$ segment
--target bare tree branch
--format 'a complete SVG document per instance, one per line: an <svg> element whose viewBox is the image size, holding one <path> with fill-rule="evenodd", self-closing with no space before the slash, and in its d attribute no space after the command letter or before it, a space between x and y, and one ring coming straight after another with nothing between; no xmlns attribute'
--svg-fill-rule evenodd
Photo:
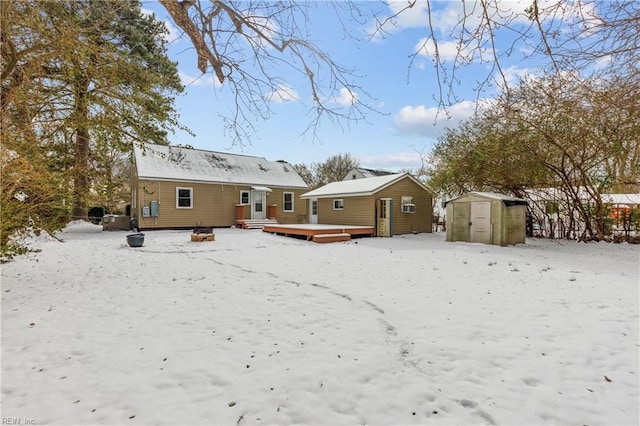
<svg viewBox="0 0 640 426"><path fill-rule="evenodd" d="M293 69L295 75L300 76L309 89L311 120L303 134L310 131L317 140L320 121L325 117L345 124L366 120L366 114L376 110L367 104L372 98L367 91L356 83L358 77L353 70L338 64L326 52L310 41L308 25L308 9L327 5L292 1L273 2L266 0L254 0L242 2L219 0L207 3L196 0L187 3L174 0L159 0L176 24L186 33L196 49L199 70L204 73L211 67L220 83L225 83L233 93L234 99L233 112L229 115L221 113L227 129L232 135L235 143L242 144L251 139L254 117L265 119L270 116L273 96L282 86L286 86L285 76ZM345 88L352 96L353 102L346 105L339 105L334 101ZM344 7L349 10L357 10L357 6L349 1ZM340 3L330 3L333 8Z"/></svg>

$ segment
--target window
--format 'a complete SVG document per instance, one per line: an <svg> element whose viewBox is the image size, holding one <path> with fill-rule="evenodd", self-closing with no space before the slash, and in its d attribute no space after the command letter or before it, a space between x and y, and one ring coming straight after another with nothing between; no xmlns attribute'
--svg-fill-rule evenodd
<svg viewBox="0 0 640 426"><path fill-rule="evenodd" d="M189 209L193 208L193 188L181 187L176 187L176 208L183 209Z"/></svg>
<svg viewBox="0 0 640 426"><path fill-rule="evenodd" d="M283 205L284 203L283 211L286 212L293 212L294 210L294 193L290 192L284 192L283 195Z"/></svg>
<svg viewBox="0 0 640 426"><path fill-rule="evenodd" d="M415 213L415 204L413 204L413 200L412 196L402 196L401 200L402 208L402 213Z"/></svg>
<svg viewBox="0 0 640 426"><path fill-rule="evenodd" d="M240 204L247 205L251 202L249 200L250 195L250 191L246 191L242 190L244 191L240 191Z"/></svg>
<svg viewBox="0 0 640 426"><path fill-rule="evenodd" d="M333 200L333 209L336 210L343 210L344 208L344 206L343 199L337 199Z"/></svg>
<svg viewBox="0 0 640 426"><path fill-rule="evenodd" d="M263 204L264 192L260 191L254 191L253 196L253 208L255 213L263 212Z"/></svg>

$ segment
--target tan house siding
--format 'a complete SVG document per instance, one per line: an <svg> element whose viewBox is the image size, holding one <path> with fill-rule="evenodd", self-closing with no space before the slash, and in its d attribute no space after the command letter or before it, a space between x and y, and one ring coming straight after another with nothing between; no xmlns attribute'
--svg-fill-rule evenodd
<svg viewBox="0 0 640 426"><path fill-rule="evenodd" d="M280 224L290 224L307 223L307 215L308 201L300 199L300 196L308 190L306 189L280 188L270 187L273 191L267 194L266 205L277 205L277 219ZM293 212L284 212L284 192L293 192L294 208Z"/></svg>
<svg viewBox="0 0 640 426"><path fill-rule="evenodd" d="M421 186L417 184L411 179L407 177L371 195L365 196L357 196L347 195L322 198L318 198L318 222L324 224L376 226L376 201L382 198L393 198L393 234L404 234L414 232L432 232L432 196ZM416 207L416 213L402 213L402 196L410 196ZM344 210L334 210L333 206L336 199L343 200Z"/></svg>
<svg viewBox="0 0 640 426"><path fill-rule="evenodd" d="M229 185L214 183L162 181L158 180L139 180L134 176L135 190L137 201L134 210L140 229L161 228L188 228L196 225L222 227L234 225L236 220L236 205L240 203L240 194L242 190L251 191L251 185ZM268 194L265 205L265 210L269 204L278 204L277 214L279 223L298 223L298 218L306 216L306 203L298 198L307 189L287 188L271 188L273 192ZM178 188L192 188L192 208L176 208L176 189ZM282 212L283 204L283 192L294 192L294 212L286 213ZM142 217L142 207L150 205L151 201L159 201L159 212L158 217ZM245 218L251 218L251 204L245 206L244 211Z"/></svg>
<svg viewBox="0 0 640 426"><path fill-rule="evenodd" d="M318 209L319 213L318 218L319 223L327 224L350 225L375 226L375 199L373 196L343 197L339 196L334 198L324 198L318 199ZM337 199L343 199L344 210L333 210L333 202Z"/></svg>
<svg viewBox="0 0 640 426"><path fill-rule="evenodd" d="M406 178L380 191L376 194L376 198L393 198L393 234L404 234L414 232L432 232L432 196L413 181L410 179ZM412 203L416 205L416 213L402 213L402 196L408 196L412 197Z"/></svg>

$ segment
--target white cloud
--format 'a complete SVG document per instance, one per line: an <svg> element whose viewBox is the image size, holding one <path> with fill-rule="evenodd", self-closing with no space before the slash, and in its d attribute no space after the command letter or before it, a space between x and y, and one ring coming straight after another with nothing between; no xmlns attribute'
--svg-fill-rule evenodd
<svg viewBox="0 0 640 426"><path fill-rule="evenodd" d="M514 87L518 83L520 79L523 79L528 76L536 74L536 70L529 68L525 67L521 68L516 66L511 66L503 70L504 75L507 83L510 87ZM502 88L504 82L502 81L497 81L498 85ZM499 78L501 76L495 76Z"/></svg>
<svg viewBox="0 0 640 426"><path fill-rule="evenodd" d="M279 103L285 103L291 101L295 101L299 100L299 96L297 92L292 88L288 86L280 84L275 91L268 93L266 97L270 102Z"/></svg>
<svg viewBox="0 0 640 426"><path fill-rule="evenodd" d="M384 26L384 33L394 33L411 28L423 28L428 31L430 26L434 31L436 36L443 39L458 38L463 20L467 35L473 33L483 19L480 0L470 1L417 1L412 8L404 9L409 5L409 0L389 0L387 3L389 15L379 18L380 23L393 15L395 17ZM524 10L532 5L530 1L512 0L501 0L497 3L487 2L489 15L495 24L516 24L531 25ZM539 7L543 19L545 9L558 4L557 0L540 0Z"/></svg>
<svg viewBox="0 0 640 426"><path fill-rule="evenodd" d="M344 87L340 89L340 93L338 96L331 99L329 101L336 104L340 106L344 106L349 107L353 105L357 99L357 94Z"/></svg>
<svg viewBox="0 0 640 426"><path fill-rule="evenodd" d="M476 107L476 102L464 101L447 108L445 111L436 107L427 107L423 105L413 106L405 106L395 115L394 120L395 127L400 133L407 134L413 134L426 137L437 138L446 127L454 127L460 122L472 116Z"/></svg>
<svg viewBox="0 0 640 426"><path fill-rule="evenodd" d="M459 55L465 55L464 46L459 45L458 41L441 41L437 43L440 60L443 61L454 59ZM435 45L432 39L423 38L416 44L415 49L418 55L431 57L435 56L436 48L435 50Z"/></svg>
<svg viewBox="0 0 640 426"><path fill-rule="evenodd" d="M183 85L188 88L189 87L200 87L204 86L211 87L215 87L219 86L218 80L214 77L212 73L202 74L195 77L190 75L183 71L179 71L179 76Z"/></svg>
<svg viewBox="0 0 640 426"><path fill-rule="evenodd" d="M359 157L361 166L366 168L379 169L391 171L396 171L409 168L418 168L421 164L421 158L419 152L401 152L382 156L369 156Z"/></svg>

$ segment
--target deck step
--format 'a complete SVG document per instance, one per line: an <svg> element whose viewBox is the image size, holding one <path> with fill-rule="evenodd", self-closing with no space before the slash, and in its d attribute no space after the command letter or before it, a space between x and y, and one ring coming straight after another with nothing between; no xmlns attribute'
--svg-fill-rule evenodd
<svg viewBox="0 0 640 426"><path fill-rule="evenodd" d="M336 234L317 234L312 237L313 242L320 243L325 243L338 242L347 241L351 240L351 235L348 233L338 233Z"/></svg>
<svg viewBox="0 0 640 426"><path fill-rule="evenodd" d="M236 222L244 229L262 229L265 225L269 225L278 224L278 221L275 219L249 219L245 220L240 220Z"/></svg>

